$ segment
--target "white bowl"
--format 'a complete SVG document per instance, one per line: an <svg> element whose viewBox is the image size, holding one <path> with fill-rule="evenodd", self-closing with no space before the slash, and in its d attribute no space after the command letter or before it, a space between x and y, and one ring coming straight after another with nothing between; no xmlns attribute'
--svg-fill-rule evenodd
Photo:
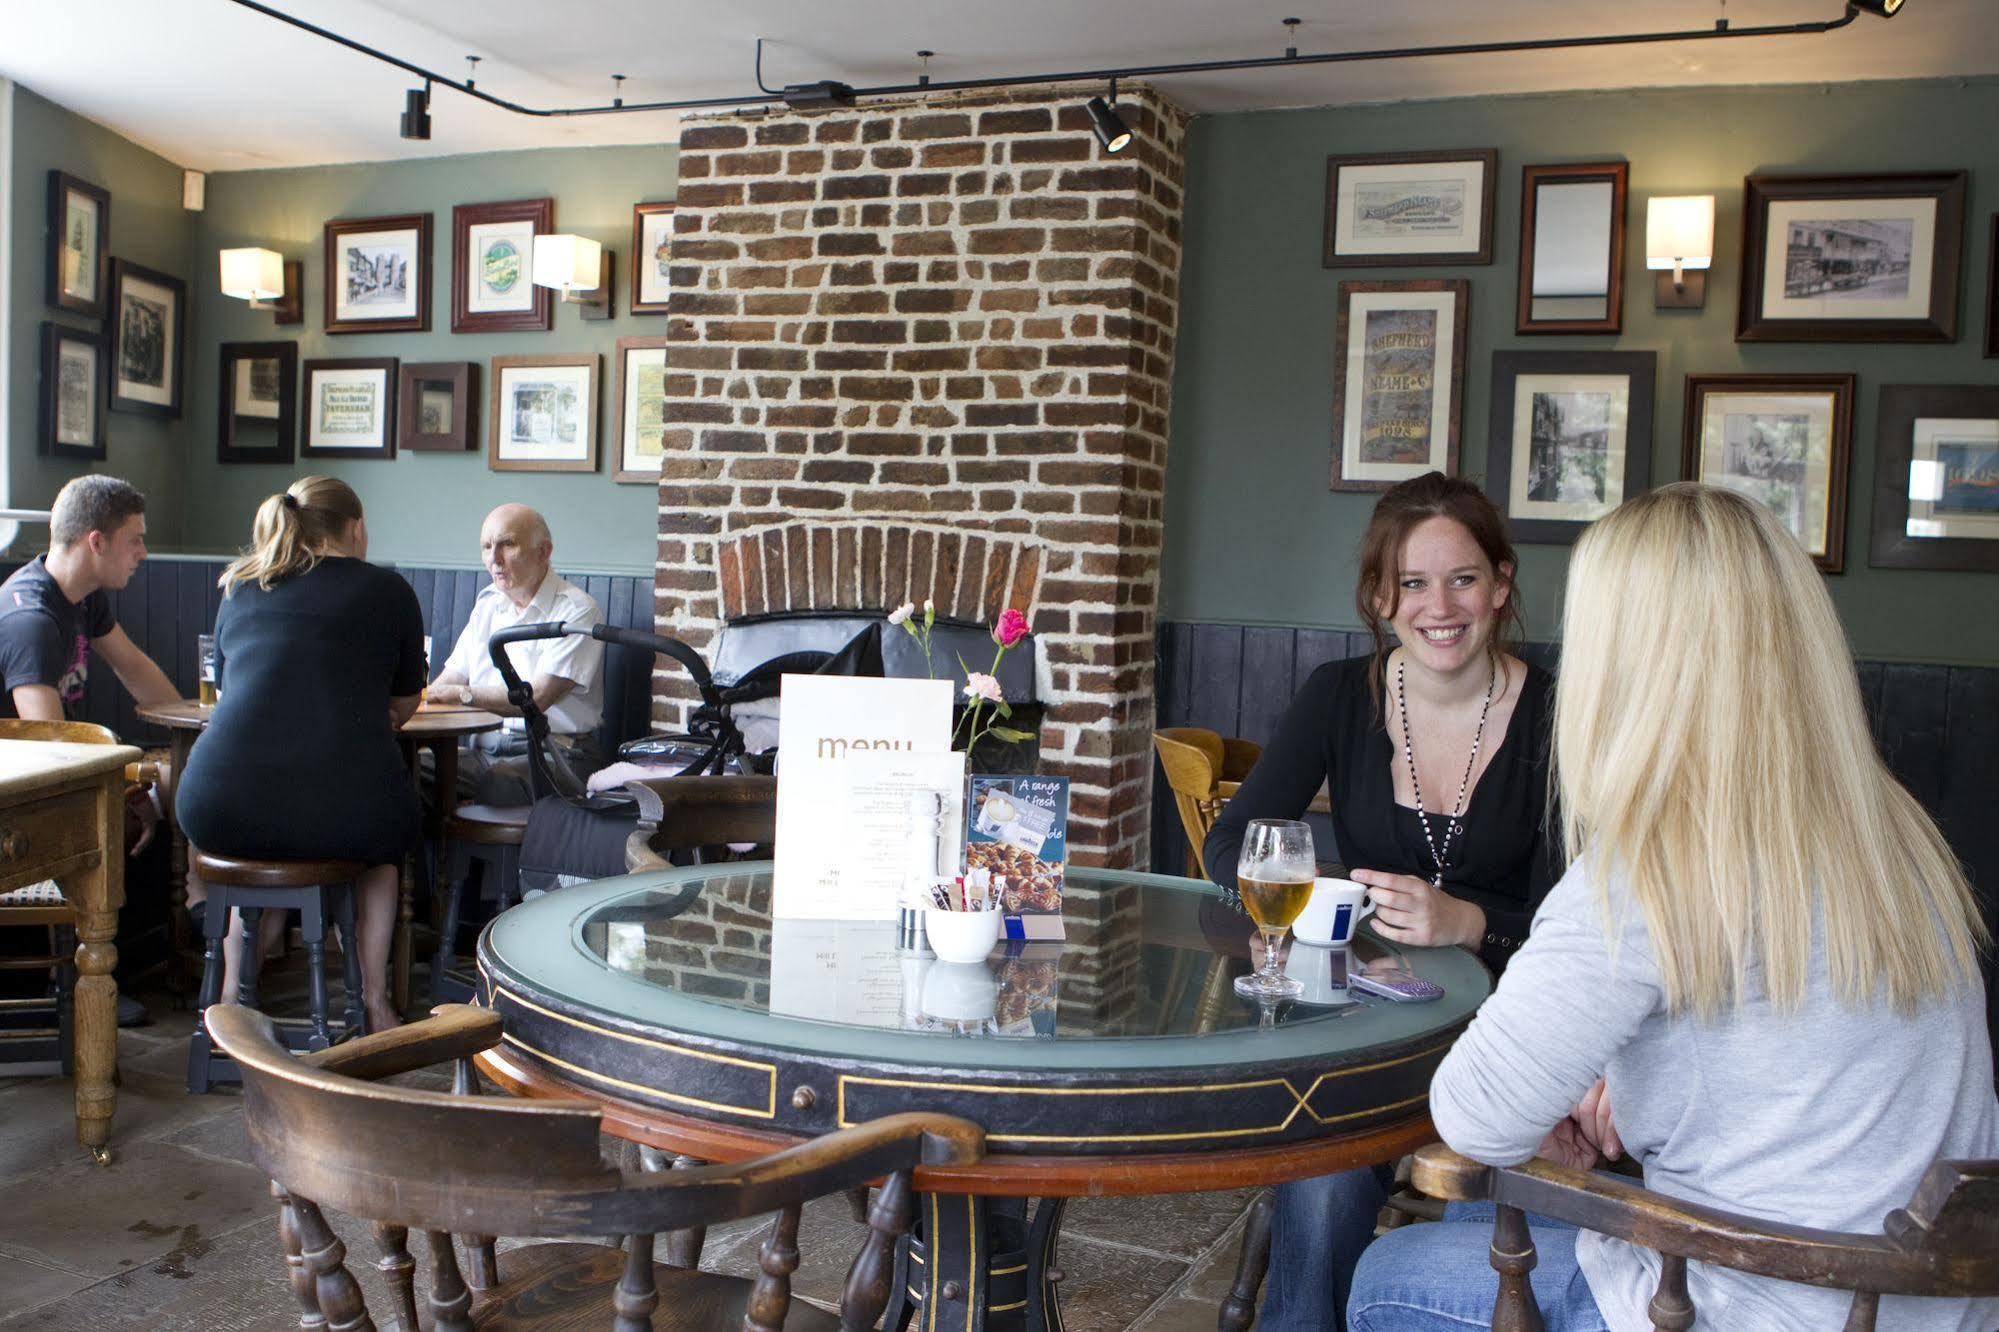
<svg viewBox="0 0 1999 1332"><path fill-rule="evenodd" d="M944 961L966 963L984 961L1000 937L1003 913L999 910L965 911L944 910L933 906L925 909L926 933L932 950Z"/></svg>

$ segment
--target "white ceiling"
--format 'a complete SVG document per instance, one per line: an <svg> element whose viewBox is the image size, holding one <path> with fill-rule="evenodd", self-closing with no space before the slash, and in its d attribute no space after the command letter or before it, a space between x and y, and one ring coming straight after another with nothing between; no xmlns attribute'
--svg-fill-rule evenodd
<svg viewBox="0 0 1999 1332"><path fill-rule="evenodd" d="M1478 0L1001 0L335 0L272 0L274 7L457 78L468 53L481 55L479 86L526 105L568 106L608 102L612 72L627 74L627 101L753 95L753 39L766 37L765 79L771 86L831 78L859 86L909 81L919 72L915 49L935 48L930 71L937 80L1281 54L1286 15L1304 18L1297 42L1306 53L1618 32L1707 29L1723 14L1737 27L1836 18L1842 0ZM444 90L434 99L434 138L418 144L399 139L396 119L413 76L224 0L0 0L0 72L183 165L212 171L428 156L513 148L673 141L678 131L672 112L548 119L515 115ZM1864 16L1835 34L1497 55L1439 57L1154 79L1187 110L1205 112L1585 88L1804 82L1999 73L1999 32L1994 0L1911 0L1893 21Z"/></svg>

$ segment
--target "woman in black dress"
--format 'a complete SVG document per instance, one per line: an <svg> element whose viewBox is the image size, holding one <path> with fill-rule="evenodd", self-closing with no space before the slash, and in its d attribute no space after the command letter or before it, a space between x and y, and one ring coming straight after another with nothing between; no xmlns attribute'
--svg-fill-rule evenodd
<svg viewBox="0 0 1999 1332"><path fill-rule="evenodd" d="M1378 904L1373 927L1385 940L1419 946L1456 945L1475 952L1497 973L1524 939L1534 911L1562 869L1545 803L1553 679L1506 650L1522 625L1513 577L1517 561L1495 506L1471 484L1432 472L1384 492L1363 539L1355 603L1377 646L1371 656L1323 664L1309 677L1262 756L1211 831L1203 855L1217 883L1232 894L1238 851L1250 819L1301 817L1322 782L1329 786L1336 848L1320 848L1322 859L1339 858ZM1376 1170L1358 1170L1282 1186L1277 1193L1269 1290L1257 1326L1275 1331L1340 1328L1349 1281L1385 1195L1385 1182Z"/></svg>
<svg viewBox="0 0 1999 1332"><path fill-rule="evenodd" d="M263 502L254 521L252 547L220 577L225 596L215 628L219 700L212 720L194 747L176 796L177 814L191 844L214 854L251 857L357 859L370 866L357 883L356 928L370 1028L378 1031L399 1024L385 989L400 862L419 834L418 801L395 733L416 710L425 676L421 614L415 594L398 575L365 563L368 537L360 501L348 484L326 477L305 477ZM282 927L284 912L264 916L272 931ZM223 993L234 995L233 975Z"/></svg>

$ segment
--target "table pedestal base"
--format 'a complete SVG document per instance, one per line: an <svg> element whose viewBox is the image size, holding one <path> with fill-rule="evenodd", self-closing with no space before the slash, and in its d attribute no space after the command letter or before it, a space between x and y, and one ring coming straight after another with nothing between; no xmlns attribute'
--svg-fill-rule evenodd
<svg viewBox="0 0 1999 1332"><path fill-rule="evenodd" d="M915 1231L898 1245L890 1302L881 1323L885 1330L907 1326L964 1328L971 1332L1062 1332L1063 1322L1056 1291L1063 1274L1054 1264L1060 1224L1068 1200L922 1194L918 1201ZM934 1319L926 1312L932 1303L937 1307Z"/></svg>

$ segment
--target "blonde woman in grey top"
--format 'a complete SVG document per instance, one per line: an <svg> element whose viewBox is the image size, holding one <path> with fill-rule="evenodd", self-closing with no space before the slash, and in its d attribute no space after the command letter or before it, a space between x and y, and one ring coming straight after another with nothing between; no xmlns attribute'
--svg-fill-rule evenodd
<svg viewBox="0 0 1999 1332"><path fill-rule="evenodd" d="M1769 1220L1875 1234L1935 1160L1999 1157L1999 1112L1976 953L1988 940L1968 885L1932 821L1885 770L1869 738L1850 657L1830 599L1804 551L1764 507L1720 489L1676 484L1627 503L1584 535L1571 565L1553 752L1568 845L1582 853L1540 908L1527 943L1434 1078L1430 1104L1439 1135L1456 1150L1488 1164L1513 1165L1539 1155L1583 1166L1622 1146L1644 1167L1647 1186L1676 1197ZM1490 1226L1455 1214L1443 1224L1392 1231L1364 1255L1349 1304L1349 1327L1363 1332L1480 1326L1491 1310ZM1659 1261L1649 1250L1530 1218L1541 1260L1531 1279L1550 1328L1645 1332ZM1702 1329L1819 1329L1843 1325L1850 1295L1694 1263L1688 1279ZM1888 1298L1880 1304L1881 1329L1999 1328L1999 1301Z"/></svg>

